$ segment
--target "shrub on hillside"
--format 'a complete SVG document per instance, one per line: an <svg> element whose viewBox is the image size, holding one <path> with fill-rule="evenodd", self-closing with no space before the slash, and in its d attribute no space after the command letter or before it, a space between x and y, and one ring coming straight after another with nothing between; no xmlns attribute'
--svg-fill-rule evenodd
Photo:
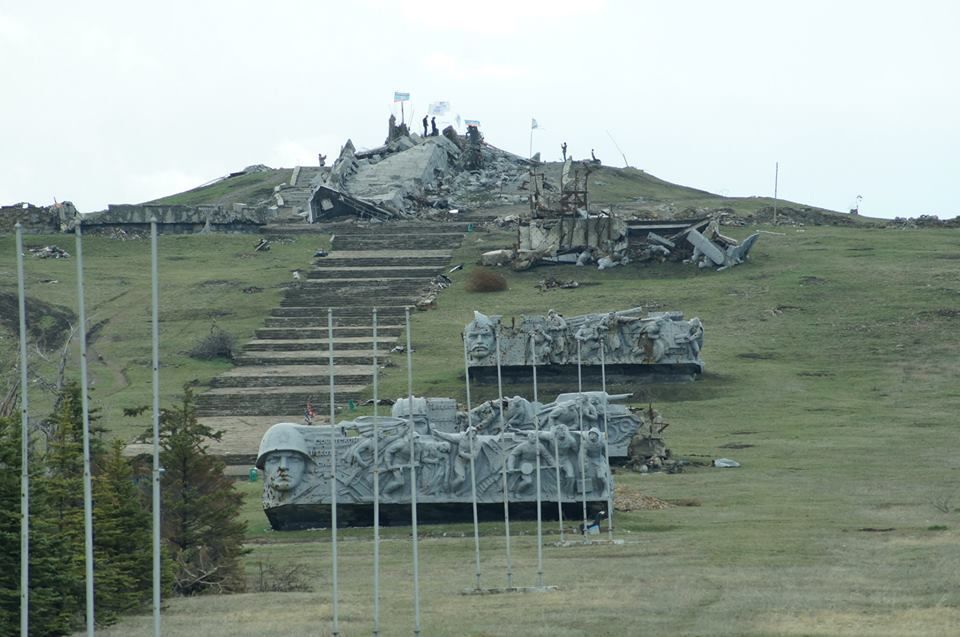
<svg viewBox="0 0 960 637"><path fill-rule="evenodd" d="M465 288L468 292L492 292L503 291L508 289L507 281L502 275L486 268L480 268L472 270L467 278Z"/></svg>
<svg viewBox="0 0 960 637"><path fill-rule="evenodd" d="M220 358L232 360L234 356L236 348L236 340L234 336L226 332L217 326L213 326L208 334L201 339L189 352L189 356L196 359L205 360L211 360Z"/></svg>

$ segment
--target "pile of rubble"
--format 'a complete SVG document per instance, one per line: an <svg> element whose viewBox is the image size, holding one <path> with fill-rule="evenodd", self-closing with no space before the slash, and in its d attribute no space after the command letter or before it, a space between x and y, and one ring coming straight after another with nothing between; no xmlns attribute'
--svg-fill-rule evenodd
<svg viewBox="0 0 960 637"><path fill-rule="evenodd" d="M29 253L38 258L45 259L51 258L54 259L69 258L71 254L59 247L54 245L47 245L49 246L32 247L28 248Z"/></svg>
<svg viewBox="0 0 960 637"><path fill-rule="evenodd" d="M528 199L522 192L530 161L485 143L474 126L466 136L460 136L450 126L440 134L422 137L391 120L387 140L383 146L359 152L349 139L333 165L319 176L310 199L310 220L314 222L347 216L385 220L409 218L436 212L524 202Z"/></svg>
<svg viewBox="0 0 960 637"><path fill-rule="evenodd" d="M548 264L571 264L579 266L594 264L602 270L633 262L664 262L668 260L694 264L701 268L713 268L719 271L743 263L759 237L759 233L754 233L741 242L722 234L718 217L675 221L657 220L637 220L625 221L602 211L598 214L555 219L512 220L517 229L518 242L513 248L488 251L481 256L480 264L489 266L508 265L515 270L525 270L535 265ZM498 220L503 225L509 225L511 220Z"/></svg>

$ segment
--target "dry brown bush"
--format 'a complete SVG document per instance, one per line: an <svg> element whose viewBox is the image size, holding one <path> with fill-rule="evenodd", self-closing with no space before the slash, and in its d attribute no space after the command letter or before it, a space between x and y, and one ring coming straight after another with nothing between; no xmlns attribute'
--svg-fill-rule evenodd
<svg viewBox="0 0 960 637"><path fill-rule="evenodd" d="M491 292L504 291L508 289L507 281L502 275L486 268L480 268L472 270L467 278L465 289L470 292Z"/></svg>

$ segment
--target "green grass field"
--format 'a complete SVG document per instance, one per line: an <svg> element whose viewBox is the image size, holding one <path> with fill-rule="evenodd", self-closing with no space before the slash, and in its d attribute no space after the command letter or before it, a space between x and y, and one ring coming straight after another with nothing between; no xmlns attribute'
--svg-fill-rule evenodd
<svg viewBox="0 0 960 637"><path fill-rule="evenodd" d="M618 483L644 494L691 506L615 514L617 545L556 547L556 523L546 523L545 581L561 590L545 594L461 596L473 581L473 545L470 525L423 526L420 544L424 635L480 636L683 635L954 635L960 622L960 455L955 431L960 404L957 328L960 324L960 234L956 231L903 231L826 227L769 227L746 265L717 273L679 264L631 266L603 272L569 266L506 274L511 289L502 293L468 294L461 285L480 251L500 246L505 237L483 232L470 234L454 261L468 264L432 311L413 315L415 393L463 398L460 331L475 310L510 316L556 309L567 315L641 305L699 316L705 325L705 376L693 384L634 387L638 403L654 402L671 424L666 437L675 454L695 462L730 456L743 464L736 470L693 465L679 475L617 474ZM250 237L162 237L165 308L163 391L167 401L184 381L209 379L224 365L196 363L182 354L213 320L240 336L253 330L277 301L293 267L307 267L315 242L303 239L254 256ZM259 484L244 483L251 552L246 561L252 581L261 564L307 566L313 593L267 593L171 600L164 616L165 636L326 635L330 629L330 544L327 530L272 533L259 508ZM94 404L103 407L107 427L126 436L134 427L117 418L117 408L149 401L148 244L91 238L85 245L89 315L93 321L110 318L94 347L112 368L126 369L127 384L94 364ZM339 561L342 635L371 634L372 530L343 530ZM384 530L382 604L383 635L410 634L413 627L409 528ZM30 292L49 302L75 308L71 261L28 261ZM485 587L505 585L502 525L489 523L482 526L482 576ZM521 586L535 583L534 524L513 523L514 581ZM151 618L142 615L99 633L106 636L151 635ZM5 291L15 282L10 236L0 238L0 270ZM547 274L581 281L578 289L538 292L533 286ZM405 370L392 366L383 377L384 396L406 392ZM28 244L56 242L72 252L69 237L29 238ZM15 350L14 335L6 333L0 344L5 361ZM238 287L261 286L263 293L244 295ZM491 388L477 389L474 399L492 396Z"/></svg>

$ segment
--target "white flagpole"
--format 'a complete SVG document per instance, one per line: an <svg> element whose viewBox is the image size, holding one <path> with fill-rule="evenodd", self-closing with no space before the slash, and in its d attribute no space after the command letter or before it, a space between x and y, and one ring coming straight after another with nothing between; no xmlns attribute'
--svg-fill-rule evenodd
<svg viewBox="0 0 960 637"><path fill-rule="evenodd" d="M20 580L20 637L28 637L29 629L29 419L28 374L26 319L22 234L22 227L19 222L15 225L16 233L16 247L18 288L21 394L21 487L20 562L21 575Z"/></svg>
<svg viewBox="0 0 960 637"><path fill-rule="evenodd" d="M474 454L473 438L469 431L472 425L471 403L469 369L469 361L465 334L463 338L466 388L466 401L468 432L466 433L469 447L470 460L472 507L475 550L475 589L480 590L481 573L477 494L476 485L475 459Z"/></svg>
<svg viewBox="0 0 960 637"><path fill-rule="evenodd" d="M500 337L500 328L499 323L495 332L496 342L496 356L499 404L500 436L500 457L502 465L502 477L503 499L505 530L506 566L507 588L512 588L512 566L508 486L507 479L506 457L505 420L503 410L503 398L501 368Z"/></svg>
<svg viewBox="0 0 960 637"><path fill-rule="evenodd" d="M408 373L408 399L410 450L411 504L411 515L413 562L414 594L414 608L415 616L414 635L418 637L421 633L420 608L419 566L417 510L417 484L415 442L415 428L413 410L413 393L411 340L410 307L405 307L405 314L407 343L406 349Z"/></svg>
<svg viewBox="0 0 960 637"><path fill-rule="evenodd" d="M335 404L333 318L332 309L328 309L328 341L330 422L331 494L331 528L332 550L332 630L331 634L335 637L339 635L338 581L337 528L337 460Z"/></svg>
<svg viewBox="0 0 960 637"><path fill-rule="evenodd" d="M161 529L161 499L160 484L161 478L159 445L159 379L158 282L157 220L154 216L151 220L151 271L152 311L151 322L152 344L152 372L153 408L152 412L153 438L152 512L153 610L154 637L161 637L161 544L160 539Z"/></svg>
<svg viewBox="0 0 960 637"><path fill-rule="evenodd" d="M603 400L603 429L604 449L607 466L607 478L608 500L607 514L608 518L608 539L613 540L614 490L613 472L610 463L609 442L607 416L608 412L608 404L605 368L605 342L601 338L601 369Z"/></svg>
<svg viewBox="0 0 960 637"><path fill-rule="evenodd" d="M373 617L373 636L378 637L380 633L380 610L379 606L380 598L379 588L380 580L380 513L379 490L379 437L378 414L378 351L377 334L378 324L376 307L374 308L372 317L373 333L373 399L374 403L373 412L374 419L373 430L373 459L372 463L373 473L374 523L374 584Z"/></svg>
<svg viewBox="0 0 960 637"><path fill-rule="evenodd" d="M77 267L78 317L80 328L81 403L82 407L83 445L83 485L84 507L86 593L86 624L88 636L92 637L95 633L93 556L92 490L90 460L90 445L86 334L86 325L84 301L81 222L78 218L75 228Z"/></svg>
<svg viewBox="0 0 960 637"><path fill-rule="evenodd" d="M538 399L536 345L535 336L531 331L531 343L533 386L534 418L536 441L535 453L536 457L536 497L537 519L537 587L544 587L543 576L542 529L541 494L541 490L540 435L540 428Z"/></svg>
<svg viewBox="0 0 960 637"><path fill-rule="evenodd" d="M584 457L585 455L585 433L583 430L583 404L584 398L582 388L582 380L581 341L577 339L577 360L578 382L578 422L580 439L579 444L580 478L582 502L583 520L584 529L586 528L587 519L586 482Z"/></svg>

